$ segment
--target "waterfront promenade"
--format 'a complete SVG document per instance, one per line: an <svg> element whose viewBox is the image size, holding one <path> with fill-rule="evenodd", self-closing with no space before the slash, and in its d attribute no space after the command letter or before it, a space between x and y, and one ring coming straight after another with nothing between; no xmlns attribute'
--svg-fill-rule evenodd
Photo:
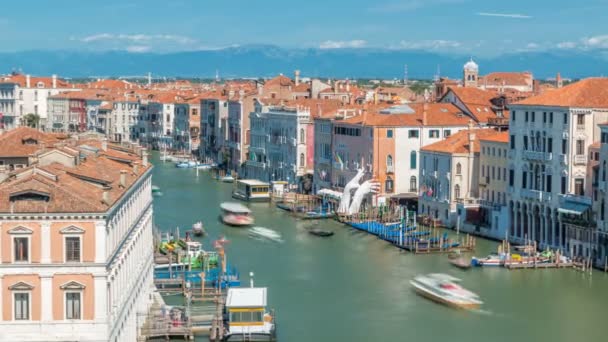
<svg viewBox="0 0 608 342"><path fill-rule="evenodd" d="M291 342L346 341L468 341L576 341L584 334L586 341L602 341L605 337L602 327L608 311L608 274L594 272L592 276L571 270L543 270L511 272L505 269L475 269L463 272L448 265L445 255L415 255L405 252L375 237L330 220L321 223L324 227L337 232L332 238L324 239L312 236L304 230L309 222L296 220L287 213L264 203L251 204L258 225L274 229L282 234L285 242L278 244L249 239L247 230L225 227L218 222L219 202L230 200L231 184L218 183L203 171L197 179L194 170L180 170L169 164L160 164L154 153L155 165L153 183L160 186L164 195L154 199L155 222L162 230L179 226L186 229L195 221L202 220L211 237L204 242L208 248L212 239L224 234L231 241L228 247L230 261L241 270L243 284L248 284L248 271L255 272L256 285L269 287L269 307L276 309L279 340ZM417 296L410 288L409 282L417 273L444 272L460 277L465 286L478 293L485 302L482 312L459 312L437 305ZM476 255L480 256L496 250L496 243L477 238ZM181 298L174 296L166 298L168 303L182 304Z"/></svg>

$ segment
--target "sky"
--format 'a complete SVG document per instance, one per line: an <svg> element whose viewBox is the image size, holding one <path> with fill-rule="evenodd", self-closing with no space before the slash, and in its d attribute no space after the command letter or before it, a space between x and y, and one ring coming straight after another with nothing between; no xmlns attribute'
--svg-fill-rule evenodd
<svg viewBox="0 0 608 342"><path fill-rule="evenodd" d="M6 1L0 14L0 51L47 50L83 50L87 51L124 50L134 53L149 52L170 52L215 49L253 44L270 44L288 48L379 48L430 51L481 56L492 56L519 51L608 49L608 25L605 20L608 9L608 0L508 0L306 0L302 1L278 0L236 0L224 1L202 0L106 0L102 1L74 0L26 0L22 1Z"/></svg>

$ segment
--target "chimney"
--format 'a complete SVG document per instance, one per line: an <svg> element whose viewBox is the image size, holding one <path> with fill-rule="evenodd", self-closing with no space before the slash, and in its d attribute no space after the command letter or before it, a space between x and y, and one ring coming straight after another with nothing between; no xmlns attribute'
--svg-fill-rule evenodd
<svg viewBox="0 0 608 342"><path fill-rule="evenodd" d="M102 196L102 203L107 204L105 205L110 205L109 191L103 191Z"/></svg>
<svg viewBox="0 0 608 342"><path fill-rule="evenodd" d="M147 151L144 150L142 156L142 164L144 168L148 167L148 155Z"/></svg>
<svg viewBox="0 0 608 342"><path fill-rule="evenodd" d="M58 75L54 74L52 76L52 87L53 89L57 88L57 76Z"/></svg>
<svg viewBox="0 0 608 342"><path fill-rule="evenodd" d="M350 82L348 79L346 82L346 91L350 91Z"/></svg>
<svg viewBox="0 0 608 342"><path fill-rule="evenodd" d="M295 70L294 74L295 84L297 86L299 85L300 81L300 70Z"/></svg>
<svg viewBox="0 0 608 342"><path fill-rule="evenodd" d="M30 88L31 86L31 77L28 73L26 76L26 88Z"/></svg>
<svg viewBox="0 0 608 342"><path fill-rule="evenodd" d="M127 171L125 170L121 170L120 173L120 177L119 186L123 188L126 188L126 177Z"/></svg>
<svg viewBox="0 0 608 342"><path fill-rule="evenodd" d="M101 143L101 147L103 151L107 151L107 140L108 139L104 138Z"/></svg>
<svg viewBox="0 0 608 342"><path fill-rule="evenodd" d="M427 116L428 104L427 102L424 102L423 106L422 121L422 125L425 126L428 124Z"/></svg>
<svg viewBox="0 0 608 342"><path fill-rule="evenodd" d="M317 103L317 117L322 117L322 108L321 103Z"/></svg>

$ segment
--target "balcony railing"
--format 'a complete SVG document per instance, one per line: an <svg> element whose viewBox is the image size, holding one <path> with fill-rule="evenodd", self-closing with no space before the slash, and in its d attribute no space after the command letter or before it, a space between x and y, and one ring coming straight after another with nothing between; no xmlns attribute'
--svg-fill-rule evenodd
<svg viewBox="0 0 608 342"><path fill-rule="evenodd" d="M545 192L539 190L527 189L521 189L521 193L520 193L523 198L534 200L543 201L550 201L551 199L551 193Z"/></svg>
<svg viewBox="0 0 608 342"><path fill-rule="evenodd" d="M585 155L575 155L574 158L574 164L578 165L582 164L586 164L587 162L587 156Z"/></svg>
<svg viewBox="0 0 608 342"><path fill-rule="evenodd" d="M585 129L585 124L577 124L576 127L577 130L580 131L584 131Z"/></svg>
<svg viewBox="0 0 608 342"><path fill-rule="evenodd" d="M560 198L560 203L565 203L566 201L571 202L583 204L587 205L591 205L592 201L591 197L571 194L564 194L559 196Z"/></svg>
<svg viewBox="0 0 608 342"><path fill-rule="evenodd" d="M524 151L523 155L524 159L538 161L551 161L553 156L552 153L546 152L528 151Z"/></svg>

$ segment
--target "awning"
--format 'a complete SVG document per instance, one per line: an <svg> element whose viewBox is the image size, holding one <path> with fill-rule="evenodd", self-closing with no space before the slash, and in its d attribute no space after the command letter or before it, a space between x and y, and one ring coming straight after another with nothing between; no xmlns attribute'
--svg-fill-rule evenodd
<svg viewBox="0 0 608 342"><path fill-rule="evenodd" d="M591 207L588 204L572 202L566 201L559 209L558 207L558 212L566 214L581 215Z"/></svg>

